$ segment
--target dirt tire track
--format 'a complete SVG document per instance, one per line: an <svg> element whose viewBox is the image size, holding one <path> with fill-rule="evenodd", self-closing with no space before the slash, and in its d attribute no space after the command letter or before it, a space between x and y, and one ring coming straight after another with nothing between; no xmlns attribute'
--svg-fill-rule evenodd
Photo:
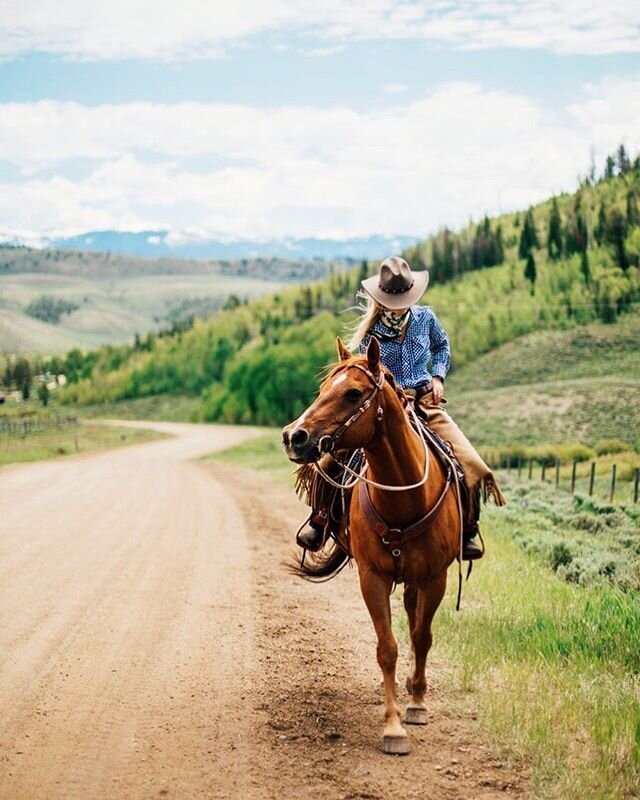
<svg viewBox="0 0 640 800"><path fill-rule="evenodd" d="M468 721L456 715L445 686L432 693L432 724L412 730L413 754L402 760L379 753L382 711L373 633L352 571L326 586L311 586L288 575L281 565L293 548L293 531L302 509L290 490L254 473L188 460L253 434L246 429L155 424L178 438L96 455L0 470L0 800L135 800L147 798L262 800L268 798L436 798L525 796L525 778L495 759L476 740Z"/></svg>

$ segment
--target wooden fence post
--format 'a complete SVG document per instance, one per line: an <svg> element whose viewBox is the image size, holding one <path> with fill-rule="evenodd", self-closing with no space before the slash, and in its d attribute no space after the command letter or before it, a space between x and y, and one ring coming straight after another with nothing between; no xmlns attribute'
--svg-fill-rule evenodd
<svg viewBox="0 0 640 800"><path fill-rule="evenodd" d="M612 466L612 473L610 491L609 502L613 502L615 491L616 477L616 473L617 465L614 463Z"/></svg>
<svg viewBox="0 0 640 800"><path fill-rule="evenodd" d="M522 457L518 455L517 462L517 474L519 480L521 476L522 461Z"/></svg>
<svg viewBox="0 0 640 800"><path fill-rule="evenodd" d="M589 486L589 496L592 496L595 477L595 462L592 462L591 465L590 477Z"/></svg>
<svg viewBox="0 0 640 800"><path fill-rule="evenodd" d="M533 460L530 456L528 464L528 479L531 480L532 478L532 474Z"/></svg>
<svg viewBox="0 0 640 800"><path fill-rule="evenodd" d="M576 472L577 461L574 459L572 464L571 485L571 494L573 494L575 490L575 486Z"/></svg>
<svg viewBox="0 0 640 800"><path fill-rule="evenodd" d="M556 458L555 463L555 484L556 490L559 486L560 463L560 462L558 458Z"/></svg>
<svg viewBox="0 0 640 800"><path fill-rule="evenodd" d="M546 465L546 461L543 457L541 473L541 481L543 482L545 481Z"/></svg>

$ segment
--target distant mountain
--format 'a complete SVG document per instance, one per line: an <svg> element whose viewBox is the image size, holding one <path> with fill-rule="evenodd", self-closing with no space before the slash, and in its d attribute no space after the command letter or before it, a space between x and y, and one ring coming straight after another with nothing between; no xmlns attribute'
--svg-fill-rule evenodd
<svg viewBox="0 0 640 800"><path fill-rule="evenodd" d="M381 259L417 244L418 237L404 236L389 237L379 235L341 240L333 239L305 238L301 239L289 238L260 241L240 240L223 241L173 236L166 231L121 232L108 230L88 232L78 236L65 238L43 238L39 244L44 247L122 253L146 258L213 259L227 260L262 257L267 258L274 257L298 260L369 259ZM10 244L23 244L27 242L1 236Z"/></svg>

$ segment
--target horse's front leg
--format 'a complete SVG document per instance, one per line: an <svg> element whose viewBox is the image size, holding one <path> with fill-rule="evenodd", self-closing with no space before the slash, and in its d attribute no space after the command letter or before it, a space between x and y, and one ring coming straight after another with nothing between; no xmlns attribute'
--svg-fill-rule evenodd
<svg viewBox="0 0 640 800"><path fill-rule="evenodd" d="M409 614L411 631L412 647L415 659L413 675L407 680L407 687L411 695L411 700L406 710L405 721L412 724L427 724L427 711L424 698L426 690L426 659L432 643L432 634L431 629L432 621L445 593L447 574L445 569L441 574L417 592L410 598L405 597L405 605L413 599L412 608Z"/></svg>
<svg viewBox="0 0 640 800"><path fill-rule="evenodd" d="M396 695L396 666L398 651L397 644L392 632L391 620L390 597L392 582L370 571L363 571L360 575L361 590L377 635L377 659L383 675L385 714L385 724L383 734L383 752L393 754L407 754L410 748L407 734L401 723L401 712Z"/></svg>

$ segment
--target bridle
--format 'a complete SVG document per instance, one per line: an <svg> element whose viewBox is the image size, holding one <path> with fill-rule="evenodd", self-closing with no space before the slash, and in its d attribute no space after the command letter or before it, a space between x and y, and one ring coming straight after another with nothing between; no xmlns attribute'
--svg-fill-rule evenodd
<svg viewBox="0 0 640 800"><path fill-rule="evenodd" d="M339 489L351 489L360 481L376 488L388 491L403 491L418 488L427 482L429 474L429 449L420 425L416 423L416 429L424 448L425 462L423 476L418 482L410 485L392 485L382 484L365 477L368 466L365 458L358 472L345 463L340 464L345 472L352 476L352 480L345 483L340 483L334 479L320 466L319 462L314 462L314 467L328 483ZM372 391L362 405L333 433L322 436L318 443L319 453L332 453L338 440L348 429L355 422L368 410L375 398L379 395L383 388L385 380L385 373L381 368L379 379L368 369L360 364L355 363L347 366L346 369L357 368L366 375L373 385ZM379 400L376 415L376 429L385 414ZM415 412L411 408L409 413L415 416Z"/></svg>
<svg viewBox="0 0 640 800"><path fill-rule="evenodd" d="M318 448L321 453L331 453L335 449L335 445L338 439L347 431L349 427L361 417L368 409L383 387L385 379L384 371L380 369L380 377L378 381L370 370L359 364L350 364L346 369L354 368L359 370L365 374L371 381L373 385L372 391L363 404L332 434L322 436L318 443ZM382 419L384 412L382 406L378 403L376 418L377 423Z"/></svg>

